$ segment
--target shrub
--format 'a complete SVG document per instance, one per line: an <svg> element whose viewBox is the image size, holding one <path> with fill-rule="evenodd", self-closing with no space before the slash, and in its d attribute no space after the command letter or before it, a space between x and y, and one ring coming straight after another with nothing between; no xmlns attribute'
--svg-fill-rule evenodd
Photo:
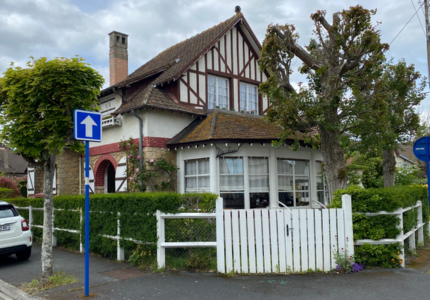
<svg viewBox="0 0 430 300"><path fill-rule="evenodd" d="M12 189L13 191L13 193L11 197L18 197L20 196L20 192L17 186L17 183L11 179L7 177L0 177L0 187L5 188Z"/></svg>
<svg viewBox="0 0 430 300"><path fill-rule="evenodd" d="M0 188L0 200L10 198L13 196L14 192L14 190L7 188Z"/></svg>

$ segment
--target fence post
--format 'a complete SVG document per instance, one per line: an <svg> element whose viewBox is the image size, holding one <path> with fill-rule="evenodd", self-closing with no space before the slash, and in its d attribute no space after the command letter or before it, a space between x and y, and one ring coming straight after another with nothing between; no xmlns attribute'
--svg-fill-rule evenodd
<svg viewBox="0 0 430 300"><path fill-rule="evenodd" d="M33 220L32 211L32 207L30 204L29 209L29 221L28 219L29 223L29 228L31 231L32 227Z"/></svg>
<svg viewBox="0 0 430 300"><path fill-rule="evenodd" d="M82 208L79 210L80 216L80 224L79 228L80 234L79 245L80 249L80 253L83 253L84 251L83 245L82 242L82 225L83 221Z"/></svg>
<svg viewBox="0 0 430 300"><path fill-rule="evenodd" d="M421 200L416 203L419 205L418 210L418 226L420 226L420 228L418 230L418 244L421 246L425 245L424 244L424 226L422 226L423 224L423 216L422 212L423 208Z"/></svg>
<svg viewBox="0 0 430 300"><path fill-rule="evenodd" d="M118 236L117 243L117 260L122 261L126 260L125 259L124 248L120 247L120 212L118 212L117 227L117 238Z"/></svg>
<svg viewBox="0 0 430 300"><path fill-rule="evenodd" d="M219 197L218 197L216 201L216 230L217 252L217 269L219 273L225 273L224 248L224 229L223 206L223 198Z"/></svg>
<svg viewBox="0 0 430 300"><path fill-rule="evenodd" d="M398 228L400 231L399 235L396 236L396 240L401 244L402 248L400 251L399 259L402 261L401 266L404 267L405 267L404 246L404 241L403 222L403 210L404 209L400 208L395 211L396 212L398 213L399 223Z"/></svg>
<svg viewBox="0 0 430 300"><path fill-rule="evenodd" d="M161 211L157 210L156 212L157 224L157 238L158 236L157 245L157 260L158 268L160 269L165 268L165 248L161 246L165 241L165 222L164 218L161 217Z"/></svg>
<svg viewBox="0 0 430 300"><path fill-rule="evenodd" d="M345 244L346 248L350 255L354 255L354 245L353 230L352 209L352 200L350 195L342 195L342 207L344 211L345 235L346 240Z"/></svg>

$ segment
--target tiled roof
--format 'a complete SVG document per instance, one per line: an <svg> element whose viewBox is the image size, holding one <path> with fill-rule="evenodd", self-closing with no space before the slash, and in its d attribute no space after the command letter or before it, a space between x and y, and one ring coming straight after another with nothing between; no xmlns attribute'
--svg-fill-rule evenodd
<svg viewBox="0 0 430 300"><path fill-rule="evenodd" d="M240 13L235 15L231 18L205 31L175 45L162 52L129 75L125 81L138 77L143 77L147 74L151 74L158 70L166 69L153 84L160 84L175 78L182 69L186 68L199 54L203 54L209 49L205 49L208 47L215 41L229 28L244 16Z"/></svg>
<svg viewBox="0 0 430 300"><path fill-rule="evenodd" d="M183 106L178 104L173 101L172 97L169 96L167 91L160 87L153 87L152 82L141 89L141 91L136 94L130 99L126 102L121 104L121 105L112 115L116 115L128 112L134 109L138 109L144 107L152 107L156 108L182 112L187 113L200 115L204 114L203 110L200 110L189 107Z"/></svg>
<svg viewBox="0 0 430 300"><path fill-rule="evenodd" d="M27 168L27 161L21 156L12 152L12 150L8 149L8 163L9 167L7 171L4 167L4 148L0 148L0 172L24 174Z"/></svg>
<svg viewBox="0 0 430 300"><path fill-rule="evenodd" d="M275 123L265 122L262 116L257 116L234 112L220 110L216 110L205 118L197 119L177 135L165 144L172 145L183 144L214 140L233 140L264 141L275 140L279 137L281 130Z"/></svg>

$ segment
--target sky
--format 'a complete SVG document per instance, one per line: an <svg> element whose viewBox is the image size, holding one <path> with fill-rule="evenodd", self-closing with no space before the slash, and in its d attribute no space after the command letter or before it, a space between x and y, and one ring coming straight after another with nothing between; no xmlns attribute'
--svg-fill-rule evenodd
<svg viewBox="0 0 430 300"><path fill-rule="evenodd" d="M299 0L248 0L244 1L214 0L41 0L0 0L0 75L13 63L24 67L30 56L37 58L44 57L48 58L81 56L105 77L106 82L104 87L108 87L109 77L109 56L108 33L114 30L128 34L129 74L165 49L199 33L233 16L235 5L241 6L242 12L261 44L264 39L266 29L269 24L294 24L300 35L299 44L306 45L312 36L313 23L309 16L317 10L326 10L329 23L334 13L358 4L368 9L377 9L377 13L372 20L381 23L378 27L381 32L382 42L391 43L390 49L386 54L387 58L393 58L395 62L404 58L408 64L413 64L420 73L428 77L424 11L421 0ZM292 78L293 82L305 81L297 72L300 63L297 59L292 66L295 72ZM424 112L430 112L430 95L422 103L420 110ZM414 5L419 11L393 42L396 36L415 13Z"/></svg>

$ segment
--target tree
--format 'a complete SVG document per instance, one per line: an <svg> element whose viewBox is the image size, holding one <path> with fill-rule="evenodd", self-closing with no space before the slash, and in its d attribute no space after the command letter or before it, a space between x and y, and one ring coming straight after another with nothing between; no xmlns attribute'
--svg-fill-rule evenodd
<svg viewBox="0 0 430 300"><path fill-rule="evenodd" d="M293 133L300 131L304 139L314 143L319 141L324 159L324 172L327 179L328 190L330 200L335 190L347 187L347 174L342 143L350 138L347 133L356 127L368 126L366 120L376 118L385 111L383 99L376 97L371 98L360 95L380 74L380 67L385 59L384 52L389 48L388 44L381 43L379 30L371 22L371 17L377 11L364 9L360 5L334 14L332 25L325 18L325 11L318 11L310 16L315 26L314 33L318 40L312 39L304 49L297 43L299 36L293 25L269 25L263 45L262 54L259 63L260 69L267 69L271 74L270 78L260 86L261 92L267 96L272 107L268 112L266 117L269 121L276 122L283 130L280 139L280 143L293 136L297 141L300 136ZM303 64L299 69L300 73L305 74L309 81L307 86L300 84L297 91L290 82L291 62L296 56ZM313 135L316 129L319 136Z"/></svg>
<svg viewBox="0 0 430 300"><path fill-rule="evenodd" d="M10 147L15 153L19 153L31 164L44 170L44 186L45 190L44 203L44 215L42 253L42 280L46 280L53 275L52 241L53 183L56 157L67 147L73 150L83 152L83 145L73 139L73 109L81 109L94 110L97 106L97 97L104 82L103 77L80 58L76 57L71 59L61 58L50 60L45 58L35 59L27 63L27 68L9 67L0 80L0 120L4 130L0 134L0 139Z"/></svg>
<svg viewBox="0 0 430 300"><path fill-rule="evenodd" d="M410 143L414 138L420 129L420 118L418 112L417 107L426 96L422 93L426 84L424 78L420 83L421 74L415 70L414 65L407 65L405 61L401 60L396 64L388 63L383 65L383 74L375 80L370 89L372 92L367 95L373 98L376 94L386 102L386 126L381 132L373 128L378 128L379 118L370 121L370 125L375 125L361 128L354 128L351 132L351 134L355 133L357 139L362 140L361 146L366 152L369 144L373 143L382 150L383 161L382 162L384 187L394 186L395 182L395 177L396 163L394 151L399 149L402 144Z"/></svg>

